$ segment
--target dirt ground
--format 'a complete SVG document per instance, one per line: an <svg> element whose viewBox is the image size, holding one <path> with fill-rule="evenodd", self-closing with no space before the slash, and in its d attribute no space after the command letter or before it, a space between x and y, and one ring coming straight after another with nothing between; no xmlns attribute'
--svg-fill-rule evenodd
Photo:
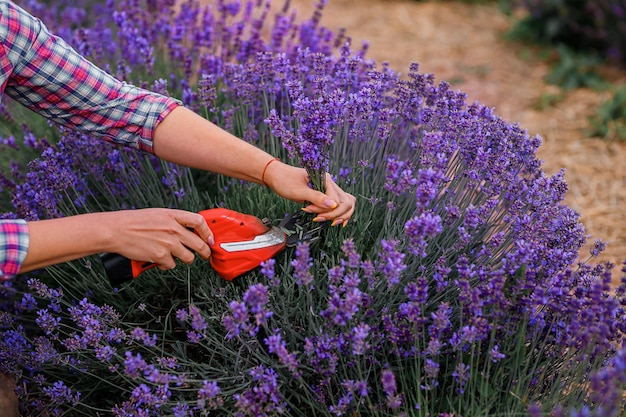
<svg viewBox="0 0 626 417"><path fill-rule="evenodd" d="M600 93L587 89L565 91L544 81L551 68L532 47L504 39L514 20L500 11L496 5L478 5L445 1L423 2L412 0L329 0L322 16L322 24L332 29L345 28L356 50L364 40L370 45L368 56L378 62L389 62L392 68L406 75L411 62L418 62L422 72L432 73L438 81L445 80L468 95L468 102L477 101L495 109L496 114L544 139L538 155L544 162L544 170L551 175L564 168L569 190L565 203L577 211L592 243L595 237L609 243L600 260L617 264L615 279L620 277L619 270L626 257L626 143L587 137L583 131L587 126L588 117L593 115L601 101L611 96L609 92ZM300 18L310 16L316 0L291 0ZM617 85L626 83L626 70L605 68L602 75ZM561 96L561 100L550 106L541 108L542 99ZM586 246L580 257L586 259L589 253Z"/></svg>

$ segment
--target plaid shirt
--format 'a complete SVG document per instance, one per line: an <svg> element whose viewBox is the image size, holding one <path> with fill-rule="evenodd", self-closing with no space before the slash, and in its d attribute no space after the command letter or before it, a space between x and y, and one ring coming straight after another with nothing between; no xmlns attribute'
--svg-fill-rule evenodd
<svg viewBox="0 0 626 417"><path fill-rule="evenodd" d="M97 67L81 56L61 39L51 34L41 22L10 1L0 0L0 94L6 94L21 104L59 124L71 127L101 138L152 153L152 141L154 130L159 122L181 103L176 100L121 82ZM3 221L0 225L0 277L6 279L16 274L25 256L28 245L28 230L24 221Z"/></svg>
<svg viewBox="0 0 626 417"><path fill-rule="evenodd" d="M0 280L8 279L18 273L20 265L26 255L29 241L28 228L26 221L22 220L0 220Z"/></svg>

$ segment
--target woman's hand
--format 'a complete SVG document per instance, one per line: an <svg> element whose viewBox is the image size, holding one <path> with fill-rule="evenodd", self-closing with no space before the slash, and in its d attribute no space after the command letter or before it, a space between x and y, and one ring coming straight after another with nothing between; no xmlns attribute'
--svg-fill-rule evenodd
<svg viewBox="0 0 626 417"><path fill-rule="evenodd" d="M326 179L327 187L324 193L313 190L309 187L308 176L305 169L294 167L277 161L268 163L276 158L249 143L238 138L190 110L180 106L172 111L156 128L154 136L154 152L159 157L178 164L217 173L246 181L266 184L279 195L293 201L310 203L305 209L317 215L315 221L333 221L332 225L346 224L354 212L356 198L343 191L331 178L328 174ZM184 131L184 135L179 134Z"/></svg>
<svg viewBox="0 0 626 417"><path fill-rule="evenodd" d="M308 212L317 214L313 221L332 221L332 227L341 224L345 227L354 212L355 208L356 198L343 190L333 181L330 175L326 173L326 193L311 189L309 185L309 178L305 169L295 167L278 161L268 165L263 178L264 183L280 196L299 203L311 203L303 209Z"/></svg>
<svg viewBox="0 0 626 417"><path fill-rule="evenodd" d="M192 264L197 253L202 259L208 259L211 254L210 246L214 241L214 236L203 216L197 213L181 210L158 208L127 210L109 213L115 220L111 231L115 234L112 240L113 245L105 252L114 252L131 259L155 263L161 269L165 270L175 268L177 258L187 264Z"/></svg>
<svg viewBox="0 0 626 417"><path fill-rule="evenodd" d="M30 245L27 255L19 271L26 272L31 270L104 252L113 252L135 260L154 263L163 270L174 268L177 259L189 264L194 261L196 253L203 259L208 259L211 254L210 245L214 244L214 236L202 215L188 211L162 208L143 209L84 214L62 218L29 222Z"/></svg>

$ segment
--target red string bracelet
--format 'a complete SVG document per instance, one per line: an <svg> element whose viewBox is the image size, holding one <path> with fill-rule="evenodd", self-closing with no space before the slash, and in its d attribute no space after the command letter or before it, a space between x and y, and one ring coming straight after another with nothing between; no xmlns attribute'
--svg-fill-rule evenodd
<svg viewBox="0 0 626 417"><path fill-rule="evenodd" d="M267 184L266 184L264 179L266 171L270 164L276 161L280 161L280 158L275 158L270 160L266 163L266 164L262 172L261 181L261 183L267 187Z"/></svg>

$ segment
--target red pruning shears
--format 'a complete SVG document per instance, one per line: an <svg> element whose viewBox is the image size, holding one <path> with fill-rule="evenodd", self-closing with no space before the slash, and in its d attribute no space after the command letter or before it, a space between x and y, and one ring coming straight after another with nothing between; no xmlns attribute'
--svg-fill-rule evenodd
<svg viewBox="0 0 626 417"><path fill-rule="evenodd" d="M203 216L214 235L215 243L212 248L210 263L213 268L223 279L230 281L259 266L263 262L275 256L287 247L292 247L303 241L314 242L320 238L321 224L317 224L312 227L310 220L305 219L305 213L299 212L286 216L277 226L271 226L267 219L262 220L255 216L224 208L206 209L198 213ZM101 256L107 276L112 286L117 286L122 283L136 278L143 272L156 266L155 263L132 260L115 253L106 253Z"/></svg>

